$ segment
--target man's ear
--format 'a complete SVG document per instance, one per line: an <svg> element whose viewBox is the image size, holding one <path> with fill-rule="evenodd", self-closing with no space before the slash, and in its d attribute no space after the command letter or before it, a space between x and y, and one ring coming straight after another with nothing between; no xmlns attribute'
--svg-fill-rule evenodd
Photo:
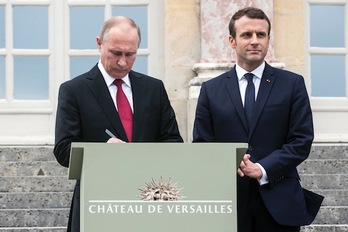
<svg viewBox="0 0 348 232"><path fill-rule="evenodd" d="M236 42L234 38L230 35L229 34L229 38L227 39L229 39L229 43L232 49L233 47L233 50L236 46Z"/></svg>
<svg viewBox="0 0 348 232"><path fill-rule="evenodd" d="M97 46L99 51L101 51L101 47L102 43L101 39L98 37L96 39Z"/></svg>

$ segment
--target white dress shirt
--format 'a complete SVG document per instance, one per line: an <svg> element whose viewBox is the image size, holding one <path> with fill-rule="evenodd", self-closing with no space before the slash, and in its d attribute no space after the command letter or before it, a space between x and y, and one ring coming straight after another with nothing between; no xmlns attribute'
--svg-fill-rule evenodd
<svg viewBox="0 0 348 232"><path fill-rule="evenodd" d="M248 81L247 80L244 76L246 73L250 73L254 74L253 81L255 88L255 101L256 101L261 81L262 75L265 67L265 63L264 61L261 65L254 70L250 72L248 72L241 67L237 64L236 65L236 72L237 74L240 91L242 102L244 107L245 95L245 93ZM260 185L263 185L268 183L268 177L266 172L264 168L258 163L255 163L261 168L262 174L262 176L258 181Z"/></svg>
<svg viewBox="0 0 348 232"><path fill-rule="evenodd" d="M98 67L101 72L106 84L107 85L111 96L113 100L114 104L117 110L116 98L117 88L115 84L113 83L115 79L108 74L104 68L101 62L99 60L98 65ZM132 96L131 85L130 80L128 74L126 76L122 78L123 82L122 84L122 88L127 98L129 103L132 110L132 112L134 112L133 107L133 100Z"/></svg>

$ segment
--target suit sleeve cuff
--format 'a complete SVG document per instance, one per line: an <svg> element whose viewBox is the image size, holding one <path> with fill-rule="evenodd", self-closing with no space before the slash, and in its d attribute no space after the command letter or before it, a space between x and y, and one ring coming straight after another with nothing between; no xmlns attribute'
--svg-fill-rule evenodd
<svg viewBox="0 0 348 232"><path fill-rule="evenodd" d="M264 168L258 163L255 164L258 165L260 168L262 172L262 177L258 179L257 179L259 183L261 186L265 184L268 184L269 180L268 182L268 177L266 172Z"/></svg>

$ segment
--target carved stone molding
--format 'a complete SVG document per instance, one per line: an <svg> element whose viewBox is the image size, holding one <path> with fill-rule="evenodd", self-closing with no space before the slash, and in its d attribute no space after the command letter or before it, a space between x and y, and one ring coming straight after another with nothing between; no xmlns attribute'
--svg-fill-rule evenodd
<svg viewBox="0 0 348 232"><path fill-rule="evenodd" d="M236 63L197 63L193 66L192 70L196 72L197 76L194 77L189 83L189 99L197 99L198 97L200 88L203 82L218 76L225 72L226 72L232 68L235 64ZM274 67L283 69L285 64L281 63L273 62L268 64Z"/></svg>

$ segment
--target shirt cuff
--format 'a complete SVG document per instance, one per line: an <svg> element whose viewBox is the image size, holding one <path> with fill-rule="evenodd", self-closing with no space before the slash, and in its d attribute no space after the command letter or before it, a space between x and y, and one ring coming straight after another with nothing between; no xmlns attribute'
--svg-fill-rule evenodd
<svg viewBox="0 0 348 232"><path fill-rule="evenodd" d="M268 182L268 177L266 172L264 168L258 163L255 164L258 165L260 168L262 172L262 177L258 179L257 179L260 185L261 186L265 184L268 184L269 180Z"/></svg>

